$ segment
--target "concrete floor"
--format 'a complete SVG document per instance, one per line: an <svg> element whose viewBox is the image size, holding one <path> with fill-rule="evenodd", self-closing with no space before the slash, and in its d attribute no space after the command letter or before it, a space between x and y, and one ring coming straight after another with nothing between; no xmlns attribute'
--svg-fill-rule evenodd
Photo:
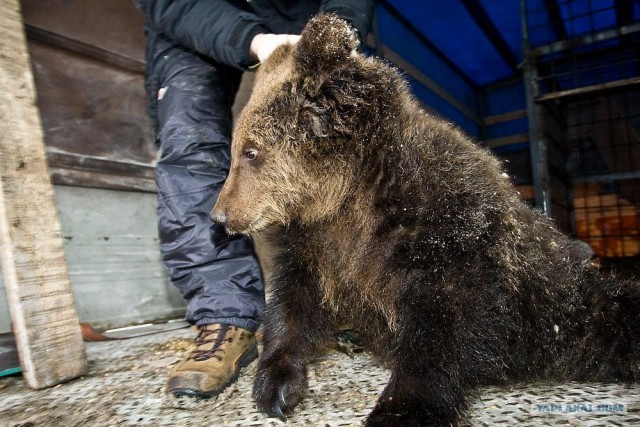
<svg viewBox="0 0 640 427"><path fill-rule="evenodd" d="M286 423L265 417L257 411L251 397L251 386L255 363L248 367L238 381L214 402L186 404L165 399L162 390L169 367L187 353L194 335L188 328L128 340L87 343L90 371L85 377L45 390L35 391L28 388L20 375L0 379L0 425L13 427L56 426L360 426L364 417L370 411L388 379L389 372L376 364L367 354L357 354L352 357L332 350L309 368L310 391L306 399ZM615 384L571 384L525 385L502 388L484 388L472 399L468 424L476 426L532 426L555 425L588 426L640 426L640 383L631 387ZM594 404L592 412L577 414L543 414L536 409L538 404L590 404ZM595 404L622 403L625 410L596 413Z"/></svg>

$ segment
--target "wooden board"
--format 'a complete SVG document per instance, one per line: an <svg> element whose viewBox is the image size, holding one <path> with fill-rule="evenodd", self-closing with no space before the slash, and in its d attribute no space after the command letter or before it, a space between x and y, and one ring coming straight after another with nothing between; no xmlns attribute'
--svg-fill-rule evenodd
<svg viewBox="0 0 640 427"><path fill-rule="evenodd" d="M146 108L146 100L143 75L119 69L94 59L69 53L57 48L32 41L29 46L29 52L34 69L34 78L38 95L38 106L42 113L42 122L47 146L61 152L103 157L107 159L122 161L126 160L149 164L154 160L156 152L151 135L151 127Z"/></svg>
<svg viewBox="0 0 640 427"><path fill-rule="evenodd" d="M38 0L21 0L22 12L33 71L52 180L54 184L151 192L156 191L153 167L156 154L150 121L148 116L144 86L144 52L145 42L142 13L137 10L132 0L50 0L45 2Z"/></svg>
<svg viewBox="0 0 640 427"><path fill-rule="evenodd" d="M143 14L136 8L134 0L21 0L22 9L24 22L31 28L35 28L109 52L140 62L144 62L145 35L143 29Z"/></svg>
<svg viewBox="0 0 640 427"><path fill-rule="evenodd" d="M64 257L63 245L47 168L42 130L35 102L35 94L18 1L14 0L0 0L0 253L5 286L24 376L30 386L38 389L54 385L87 373L87 363Z"/></svg>

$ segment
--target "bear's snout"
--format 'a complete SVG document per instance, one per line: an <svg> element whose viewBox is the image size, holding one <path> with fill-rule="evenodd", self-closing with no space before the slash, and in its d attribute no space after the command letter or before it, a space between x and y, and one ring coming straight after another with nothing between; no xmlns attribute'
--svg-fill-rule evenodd
<svg viewBox="0 0 640 427"><path fill-rule="evenodd" d="M225 213L217 211L214 208L210 214L210 219L215 223L225 226L227 225L228 219L227 215Z"/></svg>

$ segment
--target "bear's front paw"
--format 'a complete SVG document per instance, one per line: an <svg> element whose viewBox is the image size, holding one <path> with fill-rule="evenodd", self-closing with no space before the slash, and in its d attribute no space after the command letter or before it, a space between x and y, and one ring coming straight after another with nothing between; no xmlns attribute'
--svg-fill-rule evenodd
<svg viewBox="0 0 640 427"><path fill-rule="evenodd" d="M271 416L275 416L284 421L291 412L302 400L308 387L305 361L301 359L285 356L275 356L260 361L254 384L253 395L259 410Z"/></svg>

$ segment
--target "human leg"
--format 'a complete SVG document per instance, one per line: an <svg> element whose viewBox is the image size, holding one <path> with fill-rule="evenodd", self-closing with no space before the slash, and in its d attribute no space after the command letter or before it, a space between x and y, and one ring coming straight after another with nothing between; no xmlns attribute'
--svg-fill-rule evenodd
<svg viewBox="0 0 640 427"><path fill-rule="evenodd" d="M259 268L250 239L242 236L228 236L223 228L210 222L209 215L228 173L231 124L231 104L240 76L233 70L210 63L196 56L181 53L182 57L173 61L167 68L161 86L158 104L158 121L160 157L156 169L156 178L158 186L158 215L160 242L163 260L172 282L188 302L186 318L196 325L219 323L232 324L252 332L256 330L264 302L263 287Z"/></svg>
<svg viewBox="0 0 640 427"><path fill-rule="evenodd" d="M257 328L264 303L264 291L258 263L250 240L243 236L228 236L223 228L210 222L209 215L228 173L231 126L231 103L239 82L239 73L176 48L167 55L169 60L160 73L157 106L158 147L161 153L155 170L158 189L158 224L162 256L171 280L187 301L186 318L200 328L195 350L173 369L168 380L166 390L174 395L204 398L216 395L237 377L239 369L255 359L257 351L254 333Z"/></svg>

